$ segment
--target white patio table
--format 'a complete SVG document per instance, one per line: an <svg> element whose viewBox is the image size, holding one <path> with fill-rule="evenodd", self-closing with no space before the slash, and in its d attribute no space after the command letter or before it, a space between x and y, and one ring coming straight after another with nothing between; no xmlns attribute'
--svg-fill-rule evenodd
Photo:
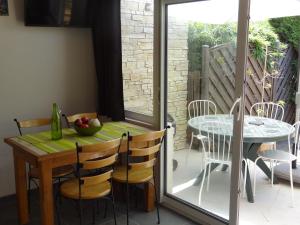
<svg viewBox="0 0 300 225"><path fill-rule="evenodd" d="M293 126L287 123L277 120L268 118L251 116L246 115L244 119L243 149L243 154L244 158L248 159L254 162L258 156L257 151L261 144L265 142L275 142L279 141L286 140L288 137L294 130ZM223 127L219 130L228 137L232 136L233 128L233 116L226 114L218 114L216 115L200 116L192 118L188 121L188 125L191 130L198 133L200 128L201 133L205 135L205 129L201 127L201 123L208 122L222 122ZM249 170L247 170L247 174L246 189L248 201L253 203L254 201L252 190L250 177ZM262 159L258 159L257 166L270 178L271 176L271 172L269 168ZM197 178L194 185L199 185L202 179L203 171L202 171ZM215 169L220 164L214 163L211 166L211 171ZM274 183L278 183L276 177L274 177ZM224 127L224 123L229 125Z"/></svg>

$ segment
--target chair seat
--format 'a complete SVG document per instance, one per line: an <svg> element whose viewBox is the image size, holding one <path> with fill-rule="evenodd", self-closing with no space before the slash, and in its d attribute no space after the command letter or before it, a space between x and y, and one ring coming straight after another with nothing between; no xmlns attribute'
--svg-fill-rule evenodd
<svg viewBox="0 0 300 225"><path fill-rule="evenodd" d="M100 198L107 195L111 192L111 186L110 182L106 181L104 182L99 184L89 185L83 185L81 189L81 199L93 199ZM62 196L73 199L79 199L79 186L78 179L75 178L70 180L63 182L60 188L60 192Z"/></svg>
<svg viewBox="0 0 300 225"><path fill-rule="evenodd" d="M151 168L147 168L138 170L129 170L128 173L128 183L138 184L139 183L143 183L147 182L153 178L153 174L152 167ZM121 166L114 169L113 176L112 176L115 181L123 183L126 183L127 179L125 178L127 177L126 170L126 166Z"/></svg>
<svg viewBox="0 0 300 225"><path fill-rule="evenodd" d="M290 162L296 159L296 156L288 152L281 150L264 150L266 151L258 152L258 156L259 156L265 159L272 160L288 162Z"/></svg>
<svg viewBox="0 0 300 225"><path fill-rule="evenodd" d="M59 168L54 168L52 172L52 177L54 178L58 178L63 177L70 174L74 172L74 169L72 165L65 165L67 166L57 167ZM29 175L30 177L38 179L39 177L39 172L38 168L34 167L33 166L30 170Z"/></svg>

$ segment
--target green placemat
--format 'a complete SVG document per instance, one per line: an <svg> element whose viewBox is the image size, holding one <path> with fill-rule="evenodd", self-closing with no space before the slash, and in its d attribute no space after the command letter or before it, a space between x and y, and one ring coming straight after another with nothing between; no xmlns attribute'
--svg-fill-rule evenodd
<svg viewBox="0 0 300 225"><path fill-rule="evenodd" d="M51 132L49 131L44 131L42 132L37 133L22 135L24 136L19 136L18 138L29 143L33 144L47 142L52 141L51 136ZM78 136L75 130L70 128L71 129L68 128L64 129L63 128L62 134L63 132L63 137L67 136L71 137L74 136Z"/></svg>
<svg viewBox="0 0 300 225"><path fill-rule="evenodd" d="M115 139L121 137L123 133L127 133L128 131L133 135L137 135L142 134L148 131L146 128L141 127L124 122L108 122L110 123L105 123L101 130L93 136L79 136L74 129L71 128L63 129L63 138L55 141L51 140L51 131L46 131L42 132L33 134L28 134L23 136L19 136L18 138L31 144L39 149L48 153L60 152L68 150L75 150L75 143L77 142L81 145L93 144L98 143L102 141L106 141Z"/></svg>

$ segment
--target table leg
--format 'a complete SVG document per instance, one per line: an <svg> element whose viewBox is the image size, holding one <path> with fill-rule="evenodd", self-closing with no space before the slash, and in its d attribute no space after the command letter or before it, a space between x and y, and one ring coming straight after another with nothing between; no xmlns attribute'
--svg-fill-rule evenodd
<svg viewBox="0 0 300 225"><path fill-rule="evenodd" d="M26 164L25 160L21 157L20 157L16 151L14 151L14 159L15 179L16 193L18 205L18 209L19 223L22 225L28 224L29 222L28 200L27 189L26 168Z"/></svg>
<svg viewBox="0 0 300 225"><path fill-rule="evenodd" d="M246 175L244 174L245 168L245 163L243 160L242 167L243 176L247 176L246 181L246 188L247 198L248 202L253 203L254 203L254 199L252 189L251 180L250 180L251 178L250 177L249 168L247 168Z"/></svg>
<svg viewBox="0 0 300 225"><path fill-rule="evenodd" d="M201 184L204 171L204 169L197 177L193 185L195 186L199 186ZM221 164L218 163L211 163L211 167L210 172L211 172L215 169ZM206 170L207 168L207 172L209 169L209 165L208 163ZM206 177L208 174L209 173L206 173Z"/></svg>
<svg viewBox="0 0 300 225"><path fill-rule="evenodd" d="M40 183L39 192L40 190L40 201L41 215L41 219L42 225L54 225L54 211L53 196L52 175L52 170L51 163L47 161L46 161L39 162Z"/></svg>
<svg viewBox="0 0 300 225"><path fill-rule="evenodd" d="M222 167L221 171L225 172L228 168L228 165L222 165Z"/></svg>

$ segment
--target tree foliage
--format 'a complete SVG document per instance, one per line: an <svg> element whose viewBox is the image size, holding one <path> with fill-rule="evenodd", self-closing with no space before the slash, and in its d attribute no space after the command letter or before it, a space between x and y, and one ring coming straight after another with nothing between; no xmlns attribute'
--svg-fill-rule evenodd
<svg viewBox="0 0 300 225"><path fill-rule="evenodd" d="M190 71L201 70L201 62L202 58L201 54L202 46L207 45L211 47L222 44L227 43L231 43L236 44L237 34L237 23L215 24L205 24L198 22L194 22L189 24L189 32L188 39L189 51L188 55L189 59L189 67ZM266 52L266 46L268 46L268 56L267 60L268 64L268 69L271 71L275 67L274 63L278 57L282 54L282 50L287 46L281 43L278 36L275 32L273 27L269 23L268 21L261 22L251 23L249 29L249 45L250 51L253 57L257 59L263 61L265 58Z"/></svg>
<svg viewBox="0 0 300 225"><path fill-rule="evenodd" d="M207 45L211 47L222 44L231 42L235 43L237 34L236 24L230 23L220 25L210 24L205 24L197 22L189 23L188 36L188 40L189 52L188 50L189 67L190 71L201 70L202 50L202 45Z"/></svg>
<svg viewBox="0 0 300 225"><path fill-rule="evenodd" d="M300 41L300 16L294 16L296 17L291 17L275 18L270 20L271 25L279 36L282 42L292 44L295 49L298 50Z"/></svg>

